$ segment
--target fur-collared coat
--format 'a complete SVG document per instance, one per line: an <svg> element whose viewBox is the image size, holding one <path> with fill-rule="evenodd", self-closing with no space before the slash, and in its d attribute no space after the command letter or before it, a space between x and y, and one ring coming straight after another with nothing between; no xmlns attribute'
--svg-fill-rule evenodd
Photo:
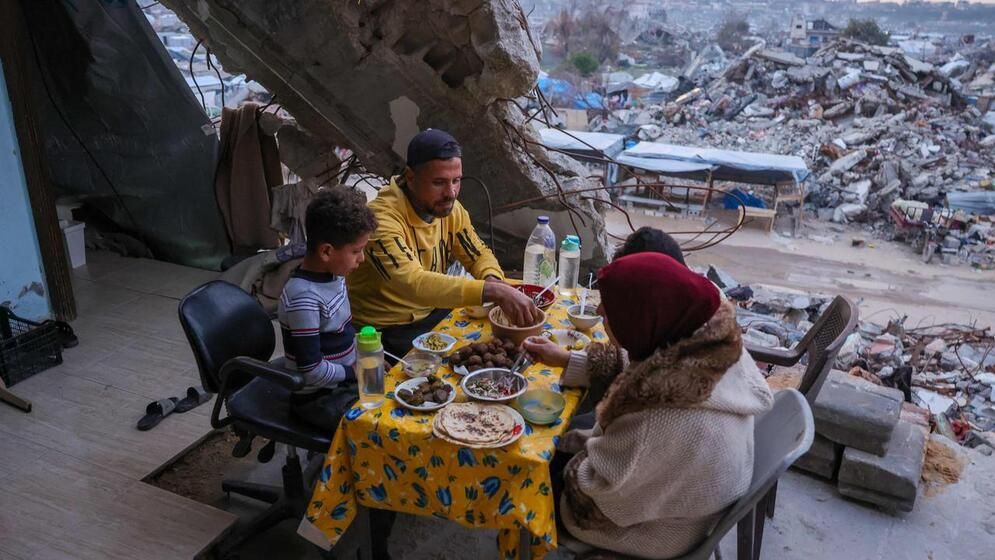
<svg viewBox="0 0 995 560"><path fill-rule="evenodd" d="M573 536L598 547L647 558L669 558L683 554L703 539L725 509L746 492L752 477L754 416L768 410L774 400L760 372L743 346L732 303L724 302L712 318L691 336L657 352L644 361L625 364L624 353L609 345L593 345L588 354L574 353L561 381L566 385L586 385L591 378L611 379L609 389L597 407L597 423L591 432L568 434L567 440L575 442L577 453L565 469L565 489L560 505L564 523Z"/></svg>

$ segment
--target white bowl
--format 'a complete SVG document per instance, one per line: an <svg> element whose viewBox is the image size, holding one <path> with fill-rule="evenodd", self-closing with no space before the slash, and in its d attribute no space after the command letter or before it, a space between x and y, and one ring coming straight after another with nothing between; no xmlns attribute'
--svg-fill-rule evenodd
<svg viewBox="0 0 995 560"><path fill-rule="evenodd" d="M485 319L495 304L493 302L489 302L482 305L476 306L470 306L465 308L465 312L467 316L473 319Z"/></svg>
<svg viewBox="0 0 995 560"><path fill-rule="evenodd" d="M433 332L428 332L416 337L413 341L413 347L418 350L425 352L436 354L445 354L452 350L457 342L456 338L448 334ZM443 349L432 349L425 346L425 340L434 335L439 337L447 344Z"/></svg>
<svg viewBox="0 0 995 560"><path fill-rule="evenodd" d="M466 395L471 398L479 401L505 403L512 401L525 392L528 386L528 380L523 376L504 368L484 368L464 376L461 382L461 387ZM497 379L506 376L514 376L516 389L513 394L507 396L496 398L487 397L473 393L472 389L468 389L468 383L477 378L486 378Z"/></svg>
<svg viewBox="0 0 995 560"><path fill-rule="evenodd" d="M412 365L427 364L427 366L421 366L421 371L413 372L409 366L402 364L402 371L408 378L423 377L436 374L442 363L442 357L434 353L415 350L407 354L404 358L406 363Z"/></svg>
<svg viewBox="0 0 995 560"><path fill-rule="evenodd" d="M445 402L419 405L413 405L406 402L403 398L399 396L399 392L403 389L411 391L418 385L427 381L428 377L416 377L403 382L397 385L394 390L394 397L396 401L404 407L411 410L424 412L438 410L453 402L456 396L456 390L453 385L443 380L441 381L450 387L449 397Z"/></svg>
<svg viewBox="0 0 995 560"><path fill-rule="evenodd" d="M592 342L591 338L584 334L577 331L564 329L556 329L544 332L542 336L549 338L556 344L569 350L585 350ZM578 341L580 344L580 348L576 348Z"/></svg>
<svg viewBox="0 0 995 560"><path fill-rule="evenodd" d="M602 317L597 314L595 306L589 305L582 309L581 304L576 304L567 309L568 318L575 327L580 330L590 330L602 321Z"/></svg>

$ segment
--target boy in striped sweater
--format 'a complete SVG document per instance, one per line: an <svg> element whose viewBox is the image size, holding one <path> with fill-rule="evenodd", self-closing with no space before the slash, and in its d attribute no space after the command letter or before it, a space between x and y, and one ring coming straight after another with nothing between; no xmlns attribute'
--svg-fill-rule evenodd
<svg viewBox="0 0 995 560"><path fill-rule="evenodd" d="M306 387L291 395L292 412L303 420L332 432L336 429L341 416L358 397L353 367L356 361L355 331L352 325L352 315L344 277L355 270L364 259L364 250L371 234L377 227L376 219L367 206L365 196L359 192L343 187L321 190L307 207L305 221L307 252L300 266L293 272L284 289L278 307L286 364L304 375Z"/></svg>

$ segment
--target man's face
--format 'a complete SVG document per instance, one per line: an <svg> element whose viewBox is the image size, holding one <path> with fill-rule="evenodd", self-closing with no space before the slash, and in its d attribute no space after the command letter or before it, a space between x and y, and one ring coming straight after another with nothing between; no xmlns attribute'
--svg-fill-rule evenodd
<svg viewBox="0 0 995 560"><path fill-rule="evenodd" d="M330 273L341 276L346 276L357 269L365 259L364 250L370 238L370 233L362 235L351 243L347 243L340 247L336 247L327 242L319 247L319 255L324 269Z"/></svg>
<svg viewBox="0 0 995 560"><path fill-rule="evenodd" d="M443 218L449 216L453 209L461 188L462 166L461 158L453 158L446 160L433 160L417 166L417 171L409 168L405 171L405 177L410 195L418 210L428 213L437 218Z"/></svg>

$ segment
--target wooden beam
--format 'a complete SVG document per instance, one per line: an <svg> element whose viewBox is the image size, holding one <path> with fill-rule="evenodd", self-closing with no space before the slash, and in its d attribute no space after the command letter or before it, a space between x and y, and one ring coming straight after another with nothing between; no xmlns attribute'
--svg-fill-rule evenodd
<svg viewBox="0 0 995 560"><path fill-rule="evenodd" d="M30 39L27 33L26 22L21 1L0 1L0 55L13 114L14 122L38 240L48 288L48 295L55 317L65 321L75 319L77 314L71 276L62 232L59 226L55 205L55 196L41 139L42 135L37 105L31 82L32 76L39 76Z"/></svg>

